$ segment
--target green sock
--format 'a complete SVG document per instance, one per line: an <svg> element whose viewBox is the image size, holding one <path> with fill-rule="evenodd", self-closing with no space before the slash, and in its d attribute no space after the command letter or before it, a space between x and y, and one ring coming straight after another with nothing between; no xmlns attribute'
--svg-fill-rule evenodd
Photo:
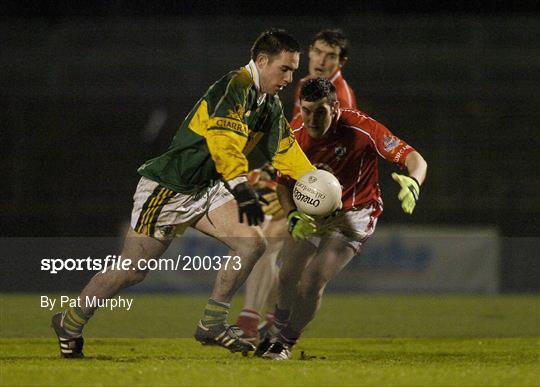
<svg viewBox="0 0 540 387"><path fill-rule="evenodd" d="M80 335L84 326L89 320L89 316L86 316L82 311L80 307L71 307L66 310L64 314L63 325L64 330L73 335Z"/></svg>
<svg viewBox="0 0 540 387"><path fill-rule="evenodd" d="M230 304L222 302L216 301L210 298L205 308L203 317L202 322L204 326L209 327L220 325L225 323L227 319L228 313L230 308Z"/></svg>

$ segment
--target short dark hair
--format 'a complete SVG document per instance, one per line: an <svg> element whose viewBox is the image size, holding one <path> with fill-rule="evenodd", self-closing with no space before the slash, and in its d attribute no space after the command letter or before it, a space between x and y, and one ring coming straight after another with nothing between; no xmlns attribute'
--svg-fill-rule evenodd
<svg viewBox="0 0 540 387"><path fill-rule="evenodd" d="M321 77L317 77L306 80L303 84L300 91L300 100L312 102L320 100L326 97L331 105L337 100L336 88L328 79Z"/></svg>
<svg viewBox="0 0 540 387"><path fill-rule="evenodd" d="M331 46L340 48L340 53L339 55L341 60L347 58L349 45L348 40L340 29L324 29L317 33L313 38L310 44L312 47L316 41L321 40L325 42Z"/></svg>
<svg viewBox="0 0 540 387"><path fill-rule="evenodd" d="M255 41L251 49L251 57L254 61L261 52L271 56L279 55L282 51L291 52L300 52L300 44L290 35L284 29L270 29L260 34L259 36Z"/></svg>

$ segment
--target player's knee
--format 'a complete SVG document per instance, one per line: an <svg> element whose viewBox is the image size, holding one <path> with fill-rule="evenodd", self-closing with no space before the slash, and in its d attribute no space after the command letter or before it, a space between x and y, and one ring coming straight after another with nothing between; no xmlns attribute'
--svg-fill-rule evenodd
<svg viewBox="0 0 540 387"><path fill-rule="evenodd" d="M311 298L320 296L323 292L325 287L329 280L326 276L319 274L321 273L317 273L303 278L300 284L299 288L299 292L302 297L307 298Z"/></svg>
<svg viewBox="0 0 540 387"><path fill-rule="evenodd" d="M288 294L292 294L296 293L298 287L299 281L301 275L298 271L288 270L283 270L283 268L279 271L278 280L278 284L280 291Z"/></svg>
<svg viewBox="0 0 540 387"><path fill-rule="evenodd" d="M292 282L290 277L287 272L285 272L282 270L280 270L278 277L278 286L281 288L287 288L291 286Z"/></svg>
<svg viewBox="0 0 540 387"><path fill-rule="evenodd" d="M238 248L234 249L238 251L242 251L245 255L253 257L257 259L264 254L267 247L267 241L263 234L257 229L253 228L251 232L247 235L241 238L238 242Z"/></svg>
<svg viewBox="0 0 540 387"><path fill-rule="evenodd" d="M261 235L261 236L257 238L254 242L253 249L253 254L258 258L259 258L264 254L266 250L268 245L267 241L265 237Z"/></svg>
<svg viewBox="0 0 540 387"><path fill-rule="evenodd" d="M141 282L145 279L148 272L148 270L141 270L137 268L131 268L131 270L127 270L125 273L124 284L124 286L132 286Z"/></svg>
<svg viewBox="0 0 540 387"><path fill-rule="evenodd" d="M315 284L311 284L313 285L304 286L300 285L300 290L299 288L298 294L301 300L304 300L304 302L308 302L309 300L313 300L320 299L322 296L324 292L325 285Z"/></svg>

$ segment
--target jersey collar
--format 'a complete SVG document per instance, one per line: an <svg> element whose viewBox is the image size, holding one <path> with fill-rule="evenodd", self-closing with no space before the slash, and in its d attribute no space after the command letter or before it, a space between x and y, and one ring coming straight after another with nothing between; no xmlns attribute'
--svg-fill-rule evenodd
<svg viewBox="0 0 540 387"><path fill-rule="evenodd" d="M341 116L341 109L338 109L338 110L329 129L329 131L332 131L332 133L336 133L338 125L338 122Z"/></svg>
<svg viewBox="0 0 540 387"><path fill-rule="evenodd" d="M341 78L341 71L339 67L338 68L329 78L328 78L330 82L334 83L340 76Z"/></svg>
<svg viewBox="0 0 540 387"><path fill-rule="evenodd" d="M249 73L253 80L258 93L257 98L257 104L260 105L264 102L266 95L266 93L261 93L260 88L260 75L255 63L254 60L250 60L250 61L245 67L246 69Z"/></svg>

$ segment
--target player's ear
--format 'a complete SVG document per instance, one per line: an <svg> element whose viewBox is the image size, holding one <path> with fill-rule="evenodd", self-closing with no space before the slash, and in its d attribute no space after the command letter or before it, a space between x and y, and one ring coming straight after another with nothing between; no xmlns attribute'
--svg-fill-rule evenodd
<svg viewBox="0 0 540 387"><path fill-rule="evenodd" d="M259 69L260 69L264 68L269 61L269 57L267 54L263 53L259 53L256 58L255 62L258 68Z"/></svg>
<svg viewBox="0 0 540 387"><path fill-rule="evenodd" d="M348 57L342 57L344 58L340 58L340 65L339 63L340 68L344 66L348 60Z"/></svg>
<svg viewBox="0 0 540 387"><path fill-rule="evenodd" d="M340 105L339 100L336 100L333 105L333 112L334 114L338 112L340 107Z"/></svg>

